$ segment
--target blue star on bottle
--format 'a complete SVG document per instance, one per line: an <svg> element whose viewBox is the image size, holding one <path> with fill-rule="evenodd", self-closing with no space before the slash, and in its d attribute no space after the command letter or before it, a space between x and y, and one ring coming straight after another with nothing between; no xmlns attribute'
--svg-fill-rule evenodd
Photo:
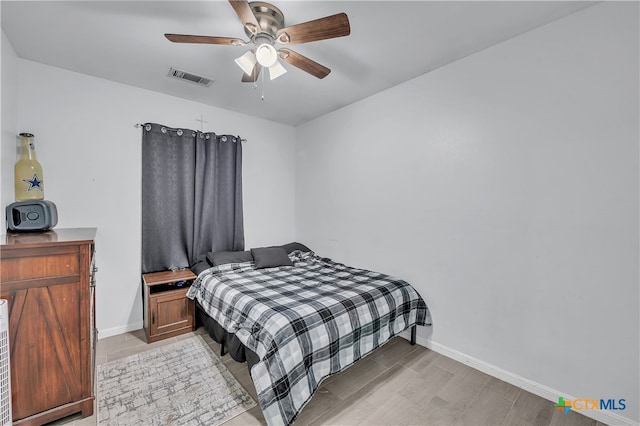
<svg viewBox="0 0 640 426"><path fill-rule="evenodd" d="M30 187L26 190L29 191L36 189L43 190L42 185L42 181L38 179L37 174L34 174L31 180L24 179L21 181L28 183Z"/></svg>

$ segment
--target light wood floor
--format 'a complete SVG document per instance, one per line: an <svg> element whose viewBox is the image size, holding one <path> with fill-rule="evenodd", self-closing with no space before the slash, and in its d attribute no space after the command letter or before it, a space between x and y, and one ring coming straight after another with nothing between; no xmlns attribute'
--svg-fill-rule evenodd
<svg viewBox="0 0 640 426"><path fill-rule="evenodd" d="M396 338L349 369L326 380L296 420L295 425L509 425L536 426L603 426L601 423L571 411L566 415L554 408L553 403L418 345L412 346L404 339ZM196 334L203 335L217 355L221 348L200 328L195 332L147 345L143 330L102 339L97 342L97 363L100 364L141 352ZM257 396L246 365L235 362L229 355L224 355L223 362L257 402ZM266 424L258 406L227 422L225 426ZM93 416L81 419L76 416L59 421L54 424L83 426L96 424L96 409Z"/></svg>

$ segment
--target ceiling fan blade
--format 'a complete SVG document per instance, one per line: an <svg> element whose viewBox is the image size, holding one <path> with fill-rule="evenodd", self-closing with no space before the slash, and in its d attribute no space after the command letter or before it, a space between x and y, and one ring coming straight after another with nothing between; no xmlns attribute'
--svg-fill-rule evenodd
<svg viewBox="0 0 640 426"><path fill-rule="evenodd" d="M288 63L320 79L326 77L331 71L330 69L290 49L283 48L278 51L280 58L281 58Z"/></svg>
<svg viewBox="0 0 640 426"><path fill-rule="evenodd" d="M247 0L228 0L243 24L252 34L256 34L262 30Z"/></svg>
<svg viewBox="0 0 640 426"><path fill-rule="evenodd" d="M333 38L350 35L350 26L348 18L344 12L334 15L283 28L277 31L276 36L277 41L284 44L298 44Z"/></svg>
<svg viewBox="0 0 640 426"><path fill-rule="evenodd" d="M240 39L236 38L225 37L205 36L194 35L172 34L165 34L165 37L169 40L176 43L192 43L209 44L232 45L244 45L248 43Z"/></svg>
<svg viewBox="0 0 640 426"><path fill-rule="evenodd" d="M244 82L249 82L253 83L257 81L259 75L262 68L262 66L256 63L254 67L251 75L244 73L242 78L241 81Z"/></svg>

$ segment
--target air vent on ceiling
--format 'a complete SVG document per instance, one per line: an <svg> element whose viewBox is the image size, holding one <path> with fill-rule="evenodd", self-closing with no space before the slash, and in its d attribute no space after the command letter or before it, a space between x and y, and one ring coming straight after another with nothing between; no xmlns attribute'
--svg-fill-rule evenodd
<svg viewBox="0 0 640 426"><path fill-rule="evenodd" d="M181 70L172 67L169 71L168 76L187 81L200 85L208 87L214 81L211 79Z"/></svg>

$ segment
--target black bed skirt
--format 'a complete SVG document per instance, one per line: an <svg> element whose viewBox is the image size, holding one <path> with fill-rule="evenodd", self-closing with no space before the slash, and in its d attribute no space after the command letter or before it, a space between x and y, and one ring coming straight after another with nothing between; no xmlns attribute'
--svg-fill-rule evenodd
<svg viewBox="0 0 640 426"><path fill-rule="evenodd" d="M203 325L209 335L213 340L222 345L224 350L229 353L232 358L238 362L247 362L249 370L259 361L259 357L252 351L244 346L234 334L229 333L218 323L208 315L196 300L196 326L200 324Z"/></svg>

